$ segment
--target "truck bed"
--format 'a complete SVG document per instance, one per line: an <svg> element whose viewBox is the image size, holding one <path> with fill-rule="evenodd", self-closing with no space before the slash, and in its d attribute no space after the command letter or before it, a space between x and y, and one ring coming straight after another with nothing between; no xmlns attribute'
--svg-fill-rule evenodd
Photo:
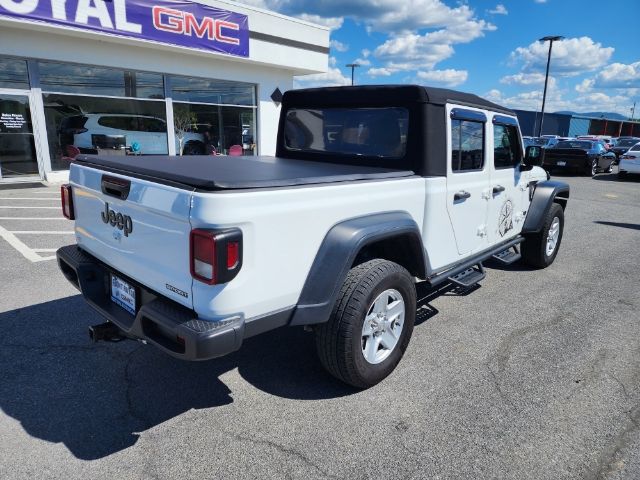
<svg viewBox="0 0 640 480"><path fill-rule="evenodd" d="M80 155L73 161L77 164L112 172L185 188L208 191L284 187L317 184L409 177L414 175L414 171L381 168L333 163L316 162L301 160L262 156L239 157L223 156L107 156Z"/></svg>

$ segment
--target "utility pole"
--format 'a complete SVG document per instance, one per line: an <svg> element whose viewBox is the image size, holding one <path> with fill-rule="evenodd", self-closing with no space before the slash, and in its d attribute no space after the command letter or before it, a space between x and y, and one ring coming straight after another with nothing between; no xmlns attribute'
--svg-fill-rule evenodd
<svg viewBox="0 0 640 480"><path fill-rule="evenodd" d="M631 109L631 116L630 121L632 121L634 120L634 116L636 104L635 100L633 106Z"/></svg>
<svg viewBox="0 0 640 480"><path fill-rule="evenodd" d="M538 133L539 138L542 134L542 130L544 118L544 112L545 106L550 65L552 48L553 42L561 40L565 37L561 36L547 36L538 40L543 43L549 40L549 48L544 87L543 98L540 123Z"/></svg>
<svg viewBox="0 0 640 480"><path fill-rule="evenodd" d="M353 87L354 83L354 74L355 68L360 67L360 64L356 63L350 63L345 66L351 68L351 84Z"/></svg>

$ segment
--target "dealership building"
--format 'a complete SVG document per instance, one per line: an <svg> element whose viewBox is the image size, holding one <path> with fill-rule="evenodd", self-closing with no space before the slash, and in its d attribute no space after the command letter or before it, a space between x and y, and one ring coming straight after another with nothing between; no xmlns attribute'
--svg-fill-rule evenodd
<svg viewBox="0 0 640 480"><path fill-rule="evenodd" d="M281 94L292 87L294 76L326 72L328 64L329 32L327 28L230 1L201 0L197 2L163 0L0 0L0 183L44 179L55 182L67 178L70 161L79 153L118 155L168 154L237 155L274 155Z"/></svg>

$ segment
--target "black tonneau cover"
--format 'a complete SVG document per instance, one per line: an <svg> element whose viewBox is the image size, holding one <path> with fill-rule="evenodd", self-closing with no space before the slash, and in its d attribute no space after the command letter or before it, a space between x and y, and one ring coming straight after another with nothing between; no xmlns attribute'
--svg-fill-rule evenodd
<svg viewBox="0 0 640 480"><path fill-rule="evenodd" d="M317 162L273 157L189 156L104 156L80 155L73 161L79 164L129 176L145 178L162 183L170 183L207 191L295 186L315 184L396 178L414 176L413 171Z"/></svg>

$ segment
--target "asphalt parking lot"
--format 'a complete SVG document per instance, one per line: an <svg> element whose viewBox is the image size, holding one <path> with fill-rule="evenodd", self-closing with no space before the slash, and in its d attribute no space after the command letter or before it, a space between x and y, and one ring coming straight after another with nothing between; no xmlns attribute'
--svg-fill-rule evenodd
<svg viewBox="0 0 640 480"><path fill-rule="evenodd" d="M618 181L615 175L599 175L596 179L567 176L572 189L561 250L553 266L543 271L491 266L481 287L467 294L421 292L423 308L406 356L391 377L368 391L355 391L336 382L323 371L315 355L312 335L299 329L283 329L248 340L239 352L218 360L194 364L171 359L152 347L132 342L89 344L87 326L102 322L58 271L52 253L58 246L73 242L72 224L60 216L57 188L0 189L0 373L0 479L251 478L369 478L640 479L640 180Z"/></svg>

